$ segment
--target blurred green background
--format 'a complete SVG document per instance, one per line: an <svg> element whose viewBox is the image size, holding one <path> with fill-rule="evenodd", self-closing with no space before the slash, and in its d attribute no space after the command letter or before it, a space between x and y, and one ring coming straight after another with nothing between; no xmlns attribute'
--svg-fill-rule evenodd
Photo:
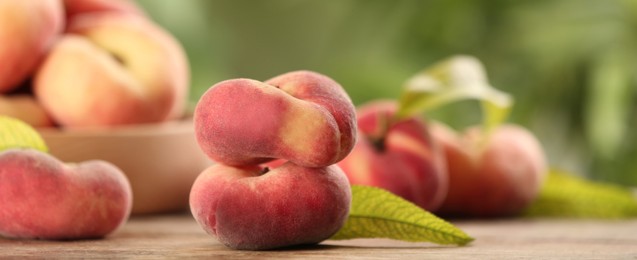
<svg viewBox="0 0 637 260"><path fill-rule="evenodd" d="M633 0L393 0L276 0L262 1L240 0L137 0L152 18L178 38L186 49L191 63L192 81L191 101L195 103L200 95L216 82L231 78L244 77L263 80L291 70L308 69L328 75L343 85L357 105L372 99L383 98L397 98L405 80L424 68L451 55L466 54L477 56L485 65L492 85L513 95L516 103L509 121L526 126L538 136L547 152L550 165L596 179L637 186L637 85L637 1ZM478 102L466 101L431 112L427 117L443 121L459 129L479 122Z"/></svg>

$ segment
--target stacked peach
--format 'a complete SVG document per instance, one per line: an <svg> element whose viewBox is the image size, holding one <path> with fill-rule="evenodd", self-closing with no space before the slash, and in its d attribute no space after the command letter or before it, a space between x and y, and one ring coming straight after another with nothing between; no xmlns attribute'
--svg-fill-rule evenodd
<svg viewBox="0 0 637 260"><path fill-rule="evenodd" d="M351 199L350 187L345 175L335 163L347 156L356 141L355 110L348 96L339 84L324 75L307 71L296 71L279 76L264 82L247 79L234 79L221 82L211 87L199 100L194 115L196 136L203 152L218 163L205 170L196 180L189 195L192 214L206 232L218 238L220 242L232 248L254 250L317 243L328 238L340 229L348 215ZM268 167L261 164L270 162L275 159L283 159L283 163Z"/></svg>
<svg viewBox="0 0 637 260"><path fill-rule="evenodd" d="M188 89L188 67L185 55L180 45L172 36L148 19L131 0L0 0L0 61L4 64L0 68L0 114L21 119L36 127L59 125L65 127L111 126L165 121L181 117L184 112Z"/></svg>

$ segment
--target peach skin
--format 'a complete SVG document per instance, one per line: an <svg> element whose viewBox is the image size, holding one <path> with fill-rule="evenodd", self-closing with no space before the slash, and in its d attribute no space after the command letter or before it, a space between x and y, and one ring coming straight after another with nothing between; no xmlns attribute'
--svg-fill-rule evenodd
<svg viewBox="0 0 637 260"><path fill-rule="evenodd" d="M480 127L474 127L467 129L463 135L458 135L451 129L440 123L435 123L432 128L432 134L443 146L445 152L450 181L448 194L439 213L443 215L459 217L505 217L517 214L533 201L537 195L547 172L547 168L543 150L539 142L531 132L519 126L510 124L497 127L485 143L481 138L483 134Z"/></svg>
<svg viewBox="0 0 637 260"><path fill-rule="evenodd" d="M194 117L197 139L204 153L217 162L235 166L254 165L270 161L276 158L284 159L305 167L321 167L333 164L344 158L351 150L355 142L356 135L355 120L355 110L348 95L338 83L323 75L308 71L296 71L279 76L264 82L247 79L236 79L223 81L214 85L200 99L195 110Z"/></svg>
<svg viewBox="0 0 637 260"><path fill-rule="evenodd" d="M127 220L130 213L132 197L130 185L124 174L112 164L102 161L89 161L77 164L66 165L50 155L33 149L10 149L0 152L0 210L0 236L12 238L62 240L101 238L113 232Z"/></svg>
<svg viewBox="0 0 637 260"><path fill-rule="evenodd" d="M188 89L188 66L185 54L179 43L169 34L143 17L116 13L104 12L75 16L67 28L69 33L57 42L36 75L34 89L36 97L59 124L66 127L108 126L160 122L181 117L184 113Z"/></svg>
<svg viewBox="0 0 637 260"><path fill-rule="evenodd" d="M62 3L58 0L0 0L0 93L5 93L20 86L22 82L32 75L38 65L58 36L62 33L64 21Z"/></svg>
<svg viewBox="0 0 637 260"><path fill-rule="evenodd" d="M343 172L336 165L320 168L305 168L288 162L278 167L270 169L257 166L235 167L219 164L213 165L202 173L193 185L190 197L190 203L192 214L205 231L216 238L223 244L231 248L249 250L262 250L295 245L316 244L330 237L340 229L347 218L351 201L351 193L349 184Z"/></svg>
<svg viewBox="0 0 637 260"><path fill-rule="evenodd" d="M72 20L75 16L88 13L111 12L132 14L136 15L145 16L143 11L134 1L130 0L63 0L67 20Z"/></svg>
<svg viewBox="0 0 637 260"><path fill-rule="evenodd" d="M41 105L37 102L33 96L25 94L6 95L0 95L0 114L18 119L34 127L47 127L55 125L51 118Z"/></svg>
<svg viewBox="0 0 637 260"><path fill-rule="evenodd" d="M448 186L448 178L446 170L443 151L439 145L429 134L427 123L415 117L393 122L397 107L397 103L389 100L376 100L363 105L358 110L358 141L352 152L338 164L343 170L352 184L373 186L385 189L408 200L425 209L432 211L438 209L444 200Z"/></svg>

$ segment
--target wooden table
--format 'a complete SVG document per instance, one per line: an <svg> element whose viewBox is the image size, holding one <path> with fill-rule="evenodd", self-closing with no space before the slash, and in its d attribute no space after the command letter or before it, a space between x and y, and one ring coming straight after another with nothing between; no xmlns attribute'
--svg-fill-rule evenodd
<svg viewBox="0 0 637 260"><path fill-rule="evenodd" d="M393 259L510 259L514 258L543 259L551 258L572 259L637 259L637 220L620 221L542 220L517 219L493 221L461 221L455 223L477 240L465 247L441 246L428 243L412 243L382 239L361 239L345 241L326 241L319 245L272 251L239 251L228 249L206 234L188 214L134 217L124 226L106 239L67 242L0 239L0 258L30 257L45 258L141 258L149 259L166 258L220 258L261 259L265 258L284 259L350 259L354 258Z"/></svg>

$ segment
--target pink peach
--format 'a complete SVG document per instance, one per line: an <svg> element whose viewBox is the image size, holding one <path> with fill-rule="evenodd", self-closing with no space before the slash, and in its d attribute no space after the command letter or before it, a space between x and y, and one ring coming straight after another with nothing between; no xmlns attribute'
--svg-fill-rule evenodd
<svg viewBox="0 0 637 260"><path fill-rule="evenodd" d="M351 193L349 184L343 172L336 166L317 168L305 168L289 162L271 170L257 166L235 167L218 164L211 166L200 175L193 185L190 197L190 204L193 216L206 232L215 237L226 246L237 249L258 250L277 248L287 246L319 243L328 238L340 229L347 218L351 201Z"/></svg>
<svg viewBox="0 0 637 260"><path fill-rule="evenodd" d="M30 149L11 149L0 153L0 214L0 236L15 238L65 240L95 238L101 238L113 232L127 220L131 209L131 190L130 185L124 174L112 164L102 161L92 161L66 165L48 154Z"/></svg>
<svg viewBox="0 0 637 260"><path fill-rule="evenodd" d="M487 141L482 139L484 135L480 127L472 127L465 131L464 135L460 136L446 126L438 123L432 127L432 132L435 138L443 144L450 179L449 192L440 210L440 214L451 216L468 217L503 217L517 214L532 202L537 195L547 172L547 168L543 150L539 142L531 132L517 125L504 125L496 128Z"/></svg>
<svg viewBox="0 0 637 260"><path fill-rule="evenodd" d="M323 75L308 71L296 71L279 76L265 82L247 79L239 79L227 80L216 84L202 96L196 107L194 117L197 139L204 153L215 161L234 166L260 164L279 157L305 167L321 167L333 164L341 160L351 151L356 138L355 117L355 110L348 95L338 83Z"/></svg>
<svg viewBox="0 0 637 260"><path fill-rule="evenodd" d="M36 75L34 90L36 97L59 124L68 127L107 126L159 122L180 117L184 114L188 88L188 66L184 51L179 44L172 36L143 17L105 12L75 16L68 28L69 33L57 42Z"/></svg>
<svg viewBox="0 0 637 260"><path fill-rule="evenodd" d="M393 101L383 100L381 101L373 101L358 108L358 142L351 153L338 164L348 176L349 181L353 184L373 186L383 188L410 201L423 208L432 211L438 209L446 196L448 184L448 180L442 148L438 144L430 135L428 131L428 124L416 117L395 121L394 116L397 109L397 103Z"/></svg>
<svg viewBox="0 0 637 260"><path fill-rule="evenodd" d="M5 93L16 88L32 74L58 36L62 32L64 20L62 6L60 0L0 0L0 93Z"/></svg>

